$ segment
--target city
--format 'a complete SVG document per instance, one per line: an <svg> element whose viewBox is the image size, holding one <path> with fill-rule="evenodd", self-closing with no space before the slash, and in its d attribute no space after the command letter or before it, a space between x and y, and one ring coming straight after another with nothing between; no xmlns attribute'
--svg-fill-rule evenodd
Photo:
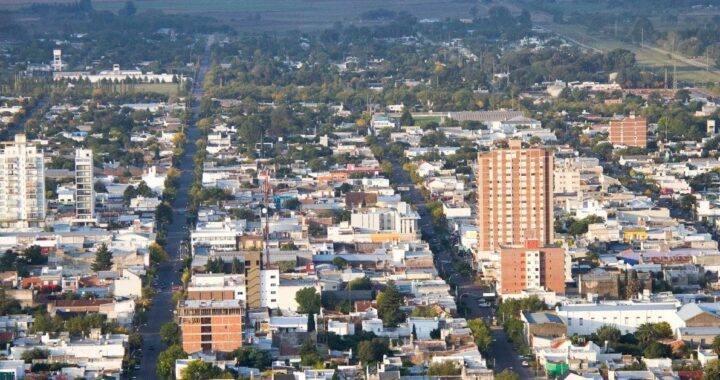
<svg viewBox="0 0 720 380"><path fill-rule="evenodd" d="M555 379L584 380L720 380L720 107L719 4L711 0L668 1L642 0L450 0L426 1L280 0L202 3L109 0L51 1L0 0L0 379L51 379L484 380Z"/></svg>

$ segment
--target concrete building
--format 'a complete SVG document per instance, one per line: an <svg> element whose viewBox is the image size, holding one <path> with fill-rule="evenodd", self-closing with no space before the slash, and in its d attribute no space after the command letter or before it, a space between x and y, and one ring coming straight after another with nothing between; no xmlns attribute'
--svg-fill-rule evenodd
<svg viewBox="0 0 720 380"><path fill-rule="evenodd" d="M44 166L43 151L33 143L28 143L25 134L17 134L13 142L4 142L0 148L0 226L4 227L19 228L36 227L41 226L44 222L46 212Z"/></svg>
<svg viewBox="0 0 720 380"><path fill-rule="evenodd" d="M94 220L95 214L95 201L93 169L93 152L89 149L77 149L75 159L75 170L76 192L75 196L76 210L76 217L79 222L89 222Z"/></svg>
<svg viewBox="0 0 720 380"><path fill-rule="evenodd" d="M247 299L245 275L239 274L226 274L221 273L217 274L194 274L187 288L188 299L195 300L215 300L219 301L228 300L239 300L246 304Z"/></svg>
<svg viewBox="0 0 720 380"><path fill-rule="evenodd" d="M611 120L609 128L609 141L614 145L618 145L628 147L634 147L645 148L647 144L647 128L646 119L632 115L628 117L618 120Z"/></svg>
<svg viewBox="0 0 720 380"><path fill-rule="evenodd" d="M182 343L184 351L190 353L201 352L229 352L238 348L242 347L242 327L244 311L244 306L242 302L237 300L213 301L187 300L179 303L177 310L178 320L182 333Z"/></svg>
<svg viewBox="0 0 720 380"><path fill-rule="evenodd" d="M678 315L675 303L619 301L563 305L557 308L557 312L567 326L567 333L569 337L575 334L582 335L589 335L605 325L610 325L619 329L622 334L633 333L641 324L649 323L667 322L675 332L683 325L683 321Z"/></svg>
<svg viewBox="0 0 720 380"><path fill-rule="evenodd" d="M530 289L551 291L561 294L565 294L565 252L563 248L551 247L541 247L538 240L527 240L523 246L514 246L502 247L500 251L500 266L498 270L497 293L502 294L518 294L522 291Z"/></svg>
<svg viewBox="0 0 720 380"><path fill-rule="evenodd" d="M526 238L536 238L541 246L546 246L553 242L553 183L554 157L552 152L537 148L523 149L520 141L511 140L509 149L502 149L478 154L477 174L478 224L478 246L476 259L483 259L502 245L514 245L523 244Z"/></svg>

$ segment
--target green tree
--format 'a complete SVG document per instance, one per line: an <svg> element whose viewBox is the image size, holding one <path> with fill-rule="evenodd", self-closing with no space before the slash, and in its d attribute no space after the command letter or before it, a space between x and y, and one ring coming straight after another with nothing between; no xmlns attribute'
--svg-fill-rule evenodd
<svg viewBox="0 0 720 380"><path fill-rule="evenodd" d="M454 361L449 360L444 362L436 363L432 364L428 369L427 374L434 377L441 376L458 376L462 373L462 368Z"/></svg>
<svg viewBox="0 0 720 380"><path fill-rule="evenodd" d="M303 314L316 314L320 312L321 304L321 298L316 289L312 287L308 287L297 291L295 296L295 300L298 304L298 313Z"/></svg>
<svg viewBox="0 0 720 380"><path fill-rule="evenodd" d="M394 281L390 280L387 284L386 290L382 292L376 297L378 308L378 315L383 321L384 326L389 327L396 327L397 325L405 320L405 314L400 309L403 303L403 298L395 285Z"/></svg>
<svg viewBox="0 0 720 380"><path fill-rule="evenodd" d="M620 330L612 326L608 325L604 325L596 332L599 344L602 345L606 340L611 346L619 342L622 334Z"/></svg>
<svg viewBox="0 0 720 380"><path fill-rule="evenodd" d="M177 323L173 321L169 321L161 326L159 333L160 338L162 342L169 346L179 344L180 342L181 333L180 328Z"/></svg>
<svg viewBox="0 0 720 380"><path fill-rule="evenodd" d="M716 354L720 354L720 335L716 336L715 336L710 346Z"/></svg>
<svg viewBox="0 0 720 380"><path fill-rule="evenodd" d="M346 287L347 290L372 290L372 283L369 278L363 277L361 278L356 278L348 282L347 286Z"/></svg>
<svg viewBox="0 0 720 380"><path fill-rule="evenodd" d="M653 323L646 323L639 326L635 332L634 335L643 346L647 346L650 343L658 339L658 335Z"/></svg>
<svg viewBox="0 0 720 380"><path fill-rule="evenodd" d="M643 355L647 358L667 358L672 355L672 351L669 346L658 342L652 342L647 345L643 351Z"/></svg>
<svg viewBox="0 0 720 380"><path fill-rule="evenodd" d="M347 261L343 258L338 256L333 258L332 263L334 265L338 268L340 269L344 269L347 265Z"/></svg>
<svg viewBox="0 0 720 380"><path fill-rule="evenodd" d="M316 345L310 340L306 340L301 347L299 352L301 357L301 365L306 366L314 366L318 364L322 363L323 359L318 353Z"/></svg>
<svg viewBox="0 0 720 380"><path fill-rule="evenodd" d="M189 356L184 351L180 345L172 345L160 353L156 365L156 371L158 376L162 379L175 379L175 362L179 359L185 359Z"/></svg>
<svg viewBox="0 0 720 380"><path fill-rule="evenodd" d="M411 126L415 125L415 121L410 113L407 109L405 109L402 114L399 120L401 126Z"/></svg>
<svg viewBox="0 0 720 380"><path fill-rule="evenodd" d="M101 271L110 270L113 265L113 258L112 254L108 249L104 242L102 243L96 252L95 259L94 263L90 266L93 271Z"/></svg>
<svg viewBox="0 0 720 380"><path fill-rule="evenodd" d="M497 380L520 380L520 376L515 372L509 369L506 369L501 372L495 375L494 379Z"/></svg>
<svg viewBox="0 0 720 380"><path fill-rule="evenodd" d="M166 262L169 258L168 254L165 250L160 244L154 242L149 245L148 249L151 262L156 264Z"/></svg>
<svg viewBox="0 0 720 380"><path fill-rule="evenodd" d="M237 361L237 364L244 367L257 368L262 370L271 366L272 362L272 358L269 352L253 347L244 347L236 350L231 356L235 357Z"/></svg>
<svg viewBox="0 0 720 380"><path fill-rule="evenodd" d="M25 249L24 256L28 264L33 265L43 265L48 262L48 258L42 252L40 246L34 245Z"/></svg>
<svg viewBox="0 0 720 380"><path fill-rule="evenodd" d="M720 360L714 360L709 362L706 366L704 370L703 380L720 380Z"/></svg>
<svg viewBox="0 0 720 380"><path fill-rule="evenodd" d="M47 359L49 355L48 350L37 348L33 348L22 353L20 359L27 363L32 363L33 360L38 359Z"/></svg>
<svg viewBox="0 0 720 380"><path fill-rule="evenodd" d="M384 355L390 353L388 343L384 338L374 338L371 340L360 341L357 346L357 358L365 365L382 360Z"/></svg>
<svg viewBox="0 0 720 380"><path fill-rule="evenodd" d="M481 353L485 354L489 351L492 344L492 334L489 327L487 325L482 319L473 319L468 322L468 327L471 331L473 335L476 344L478 348Z"/></svg>
<svg viewBox="0 0 720 380"><path fill-rule="evenodd" d="M181 380L204 380L222 378L233 378L223 376L223 371L218 367L210 363L205 362L201 360L192 360L181 372Z"/></svg>

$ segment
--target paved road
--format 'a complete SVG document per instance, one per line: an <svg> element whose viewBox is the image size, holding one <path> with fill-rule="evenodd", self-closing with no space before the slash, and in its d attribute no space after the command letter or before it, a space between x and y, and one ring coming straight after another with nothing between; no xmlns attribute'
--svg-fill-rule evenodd
<svg viewBox="0 0 720 380"><path fill-rule="evenodd" d="M166 249L170 256L170 260L166 263L159 265L157 272L157 294L153 299L153 305L146 315L147 323L139 328L144 340L143 350L144 355L141 361L141 369L135 373L138 379L156 379L156 365L158 354L166 347L160 342L159 331L161 326L174 318L174 305L172 301L172 294L171 285L181 283L181 258L179 253L182 240L187 236L185 210L189 202L188 191L192 181L193 169L192 158L196 151L195 143L199 138L199 131L195 127L198 117L199 109L198 104L203 95L203 82L210 63L210 46L212 42L212 36L208 41L200 66L193 91L194 102L192 108L192 118L189 127L184 130L188 141L184 154L179 161L178 169L181 171L180 184L175 201L173 203L173 220L168 229Z"/></svg>

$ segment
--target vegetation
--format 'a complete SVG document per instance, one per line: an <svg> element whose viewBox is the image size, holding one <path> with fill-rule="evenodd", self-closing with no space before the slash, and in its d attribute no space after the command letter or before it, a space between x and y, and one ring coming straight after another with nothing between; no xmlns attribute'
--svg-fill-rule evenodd
<svg viewBox="0 0 720 380"><path fill-rule="evenodd" d="M96 251L94 263L90 266L93 271L106 271L112 269L113 263L113 259L112 254L103 242Z"/></svg>
<svg viewBox="0 0 720 380"><path fill-rule="evenodd" d="M389 281L385 290L376 297L377 302L378 314L385 327L396 327L397 325L405 320L405 315L400 309L403 303L403 298L397 289L393 281Z"/></svg>

